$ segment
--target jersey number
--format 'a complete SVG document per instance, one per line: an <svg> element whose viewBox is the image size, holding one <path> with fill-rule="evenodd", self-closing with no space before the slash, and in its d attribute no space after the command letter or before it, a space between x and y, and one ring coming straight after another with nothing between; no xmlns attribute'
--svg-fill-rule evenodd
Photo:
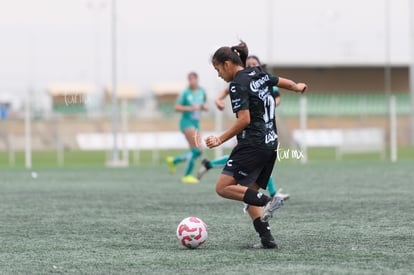
<svg viewBox="0 0 414 275"><path fill-rule="evenodd" d="M263 102L264 104L264 113L263 118L265 123L268 123L269 121L274 119L275 115L275 100L273 96L272 95L268 95Z"/></svg>

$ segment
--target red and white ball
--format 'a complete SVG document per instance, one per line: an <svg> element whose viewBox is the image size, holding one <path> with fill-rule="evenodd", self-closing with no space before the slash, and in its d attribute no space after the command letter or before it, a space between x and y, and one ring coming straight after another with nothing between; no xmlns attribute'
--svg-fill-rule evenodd
<svg viewBox="0 0 414 275"><path fill-rule="evenodd" d="M176 233L178 239L182 245L190 249L194 249L205 243L208 237L208 229L206 224L200 219L196 217L189 217L182 220L179 224L177 228Z"/></svg>

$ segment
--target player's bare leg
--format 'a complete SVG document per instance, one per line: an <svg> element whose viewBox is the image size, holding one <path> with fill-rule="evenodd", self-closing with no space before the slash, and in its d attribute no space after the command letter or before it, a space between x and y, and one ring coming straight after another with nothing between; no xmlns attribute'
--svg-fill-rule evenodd
<svg viewBox="0 0 414 275"><path fill-rule="evenodd" d="M191 149L192 148L199 148L201 144L201 139L200 132L195 128L187 128L184 132L185 137Z"/></svg>
<svg viewBox="0 0 414 275"><path fill-rule="evenodd" d="M236 180L231 176L223 174L221 174L216 184L216 190L217 194L225 198L234 200L243 201L246 191L248 188L244 186L238 185L237 184Z"/></svg>
<svg viewBox="0 0 414 275"><path fill-rule="evenodd" d="M200 143L199 144L200 135L199 131L194 128L189 128L191 129L187 129L184 133L187 140L190 146L190 151L191 151L189 159L187 161L187 166L184 177L182 178L182 182L191 184L198 183L198 179L193 176L192 173L196 159L200 156L201 156Z"/></svg>

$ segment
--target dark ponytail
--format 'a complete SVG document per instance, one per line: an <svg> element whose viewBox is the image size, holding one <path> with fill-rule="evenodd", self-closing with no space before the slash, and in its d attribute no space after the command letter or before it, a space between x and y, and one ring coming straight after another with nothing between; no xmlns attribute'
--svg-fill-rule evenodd
<svg viewBox="0 0 414 275"><path fill-rule="evenodd" d="M231 47L231 50L237 54L240 58L242 62L244 68L246 66L246 62L248 55L248 48L245 42L244 41L240 41L240 42L238 45Z"/></svg>
<svg viewBox="0 0 414 275"><path fill-rule="evenodd" d="M222 47L217 50L214 54L212 58L212 63L215 64L222 64L226 61L229 61L236 65L241 65L239 66L245 67L246 66L246 62L248 55L248 48L246 43L242 41L238 44L238 45L230 47Z"/></svg>

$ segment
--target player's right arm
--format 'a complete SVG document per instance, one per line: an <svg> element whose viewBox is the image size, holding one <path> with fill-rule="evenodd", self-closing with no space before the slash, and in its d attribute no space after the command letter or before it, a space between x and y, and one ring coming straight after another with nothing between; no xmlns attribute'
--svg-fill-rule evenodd
<svg viewBox="0 0 414 275"><path fill-rule="evenodd" d="M249 95L248 97L247 89L242 87L238 84L232 83L230 89L232 92L230 96L232 105L233 112L237 114L237 118L233 125L228 128L224 133L219 136L211 136L207 137L205 141L207 146L210 148L213 148L218 146L235 136L241 132L250 124Z"/></svg>
<svg viewBox="0 0 414 275"><path fill-rule="evenodd" d="M176 103L174 107L175 111L178 112L189 112L197 110L200 110L201 108L201 106L200 105L196 105L186 106Z"/></svg>
<svg viewBox="0 0 414 275"><path fill-rule="evenodd" d="M238 134L250 124L250 111L247 109L242 109L237 112L237 118L236 120L231 127L227 129L224 133L219 136L210 136L205 139L206 146L210 148L210 149L218 146L230 139Z"/></svg>
<svg viewBox="0 0 414 275"><path fill-rule="evenodd" d="M228 87L225 89L216 97L215 102L216 106L219 110L223 110L225 107L224 103L223 102L223 101L227 96L229 93L229 89Z"/></svg>
<svg viewBox="0 0 414 275"><path fill-rule="evenodd" d="M187 94L186 90L184 91L183 91L177 99L175 104L174 107L175 111L178 112L189 112L202 109L200 105L191 105L191 104L187 99L186 101Z"/></svg>

